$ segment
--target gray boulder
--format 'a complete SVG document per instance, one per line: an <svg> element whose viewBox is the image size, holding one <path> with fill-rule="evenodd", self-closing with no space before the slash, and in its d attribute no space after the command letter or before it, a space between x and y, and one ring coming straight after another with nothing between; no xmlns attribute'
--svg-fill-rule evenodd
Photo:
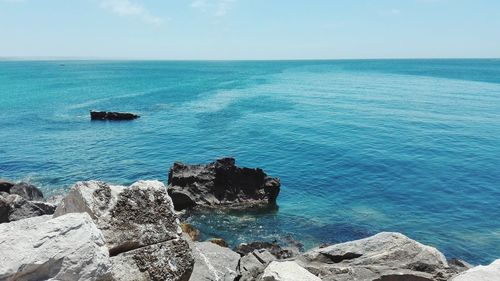
<svg viewBox="0 0 500 281"><path fill-rule="evenodd" d="M130 281L147 280L160 281L169 280L188 281L193 269L193 261L190 248L186 241L182 239L175 239L159 243L129 251L113 257L111 257L113 279L119 281Z"/></svg>
<svg viewBox="0 0 500 281"><path fill-rule="evenodd" d="M249 281L258 280L261 275L265 269L271 262L276 260L276 257L269 252L268 250L264 249L256 250L248 254L241 258L239 263L238 270L240 277L239 281Z"/></svg>
<svg viewBox="0 0 500 281"><path fill-rule="evenodd" d="M255 251L255 250L266 249L274 256L278 259L286 259L294 257L298 254L298 250L282 248L276 241L271 242L259 241L255 241L248 243L242 243L235 248L235 251L242 256L244 256Z"/></svg>
<svg viewBox="0 0 500 281"><path fill-rule="evenodd" d="M0 196L0 223L3 223L15 221L27 218L45 215L49 215L53 213L56 207L46 202L29 201L19 195L13 194L2 193Z"/></svg>
<svg viewBox="0 0 500 281"><path fill-rule="evenodd" d="M174 211L172 202L163 183L156 181L140 181L128 187L109 185L103 182L91 181L76 183L54 212L54 218L72 212L84 212L89 214L102 232L111 257L113 262L113 275L115 280L162 280L183 281L187 279L191 273L194 261L187 244L181 237L182 230L179 225L179 220ZM125 277L128 271L130 277Z"/></svg>
<svg viewBox="0 0 500 281"><path fill-rule="evenodd" d="M11 186L9 194L16 194L22 197L27 200L32 201L38 201L43 200L43 194L36 186L23 182Z"/></svg>
<svg viewBox="0 0 500 281"><path fill-rule="evenodd" d="M451 281L491 281L500 280L500 258L495 261L487 266L478 266L470 269L451 279Z"/></svg>
<svg viewBox="0 0 500 281"><path fill-rule="evenodd" d="M0 280L17 281L40 280L57 280L61 281L80 280L104 280L109 277L109 271L111 266L107 249L104 242L104 238L91 219L88 214L69 214L52 220L50 216L40 216L0 225L0 274Z"/></svg>
<svg viewBox="0 0 500 281"><path fill-rule="evenodd" d="M304 254L297 259L298 263L324 280L391 280L395 281L414 280L446 280L455 273L450 268L443 254L436 249L413 240L399 233L393 233L383 232L368 238L312 250Z"/></svg>
<svg viewBox="0 0 500 281"><path fill-rule="evenodd" d="M173 210L172 202L166 193L164 184L157 181L140 181L128 187L109 185L103 182L91 181L87 182L80 182L75 185L57 208L54 214L55 217L72 212L85 212L89 213L103 233L112 256L141 247L179 238L181 232L178 219Z"/></svg>
<svg viewBox="0 0 500 281"><path fill-rule="evenodd" d="M294 261L283 261L281 262L273 261L266 268L260 280L261 281L321 281L321 279L308 271L302 267ZM360 279L350 279L353 280L362 280Z"/></svg>
<svg viewBox="0 0 500 281"><path fill-rule="evenodd" d="M272 205L275 205L280 189L280 181L276 178L270 178L262 169L240 168L235 165L235 159L231 158L223 158L207 165L191 165L180 163L175 163L169 172L169 187L168 191L173 201L176 210L181 210L197 206L208 207L222 207L241 208Z"/></svg>
<svg viewBox="0 0 500 281"><path fill-rule="evenodd" d="M222 247L210 242L194 242L190 244L195 260L194 268L190 280L195 281L207 280L208 281L233 281L238 275L237 268L240 257L240 255L228 248Z"/></svg>

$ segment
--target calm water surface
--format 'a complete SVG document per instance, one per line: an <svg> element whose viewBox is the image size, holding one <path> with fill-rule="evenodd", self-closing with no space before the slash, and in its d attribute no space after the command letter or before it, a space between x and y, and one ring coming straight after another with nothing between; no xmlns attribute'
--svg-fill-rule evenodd
<svg viewBox="0 0 500 281"><path fill-rule="evenodd" d="M306 248L325 242L339 242L368 236L380 231L398 231L420 241L437 247L449 257L459 257L474 263L489 263L500 255L500 60L368 60L362 61L207 62L0 61L0 177L15 180L27 180L40 186L47 193L69 188L75 181L98 179L120 184L128 184L140 179L166 179L169 166L175 161L205 163L222 156L235 156L239 165L263 167L270 175L281 177L283 186L277 212L202 215L192 221L209 236L221 236L233 244L254 239L280 239L290 234L305 244ZM138 112L143 117L133 122L89 122L89 109Z"/></svg>

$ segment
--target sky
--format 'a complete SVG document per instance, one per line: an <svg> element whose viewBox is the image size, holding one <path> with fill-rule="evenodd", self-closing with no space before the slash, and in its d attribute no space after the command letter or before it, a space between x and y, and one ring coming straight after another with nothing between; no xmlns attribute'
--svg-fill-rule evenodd
<svg viewBox="0 0 500 281"><path fill-rule="evenodd" d="M500 58L500 0L0 0L0 57L45 58L92 58L193 60L316 59L420 58Z"/></svg>

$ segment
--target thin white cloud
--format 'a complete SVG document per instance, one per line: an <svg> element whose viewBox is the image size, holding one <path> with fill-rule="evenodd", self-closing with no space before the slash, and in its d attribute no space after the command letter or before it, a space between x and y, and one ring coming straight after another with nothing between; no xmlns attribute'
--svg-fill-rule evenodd
<svg viewBox="0 0 500 281"><path fill-rule="evenodd" d="M118 15L123 16L129 16L136 17L144 21L155 25L159 25L165 22L163 18L152 15L145 7L139 4L132 2L128 0L101 0L101 7L102 7Z"/></svg>
<svg viewBox="0 0 500 281"><path fill-rule="evenodd" d="M232 7L234 2L236 2L236 0L195 0L191 2L190 6L195 9L201 10L203 12L207 12L211 13L215 16L220 17L224 16L229 12Z"/></svg>

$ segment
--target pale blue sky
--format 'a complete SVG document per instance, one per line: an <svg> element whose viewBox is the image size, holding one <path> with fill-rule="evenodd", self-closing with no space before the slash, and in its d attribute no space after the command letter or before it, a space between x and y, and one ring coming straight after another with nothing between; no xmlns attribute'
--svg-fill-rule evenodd
<svg viewBox="0 0 500 281"><path fill-rule="evenodd" d="M331 59L354 58L413 58L500 57L500 0L0 0L0 57L76 57L154 59Z"/></svg>

